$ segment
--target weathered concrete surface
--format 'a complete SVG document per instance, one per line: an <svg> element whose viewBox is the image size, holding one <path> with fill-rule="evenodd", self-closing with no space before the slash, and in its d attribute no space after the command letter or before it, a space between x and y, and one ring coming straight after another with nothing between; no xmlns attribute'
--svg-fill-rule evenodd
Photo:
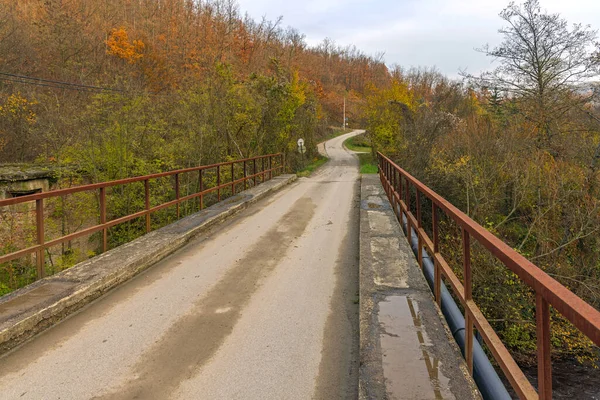
<svg viewBox="0 0 600 400"><path fill-rule="evenodd" d="M360 363L359 382L361 399L404 399L408 400L449 399L463 400L481 398L474 383L468 374L466 366L435 302L405 237L391 209L377 175L364 175L361 184L360 239Z"/></svg>
<svg viewBox="0 0 600 400"><path fill-rule="evenodd" d="M55 179L55 176L58 171L58 168L50 166L35 166L20 164L0 165L0 183L5 182L15 182L39 179Z"/></svg>
<svg viewBox="0 0 600 400"><path fill-rule="evenodd" d="M0 359L0 398L15 399L261 399L354 399L358 397L358 228L359 203L358 160L341 146L349 134L330 141L327 146L330 161L309 178L304 178L193 239L184 247L62 322Z"/></svg>
<svg viewBox="0 0 600 400"><path fill-rule="evenodd" d="M296 180L296 175L282 175L199 212L128 243L77 265L60 273L36 282L26 287L0 298L0 355L61 320L111 289L131 278L186 244L190 239L226 218L235 214L271 193L278 190Z"/></svg>

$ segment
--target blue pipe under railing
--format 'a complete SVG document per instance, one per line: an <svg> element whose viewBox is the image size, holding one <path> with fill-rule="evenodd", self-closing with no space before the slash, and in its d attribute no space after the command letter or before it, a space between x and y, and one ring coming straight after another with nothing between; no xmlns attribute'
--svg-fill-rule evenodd
<svg viewBox="0 0 600 400"><path fill-rule="evenodd" d="M477 385L482 396L486 400L511 400L512 398L485 353L478 340L473 340L473 377ZM465 341L465 320L463 315L443 282L441 283L441 309L454 338L464 355ZM434 263L427 252L423 247L422 251L423 267L424 275L432 291L434 286ZM418 237L415 230L411 227L411 248L416 257L418 253ZM402 215L402 228L405 233L407 232L407 223L406 216ZM398 209L396 215L401 214Z"/></svg>

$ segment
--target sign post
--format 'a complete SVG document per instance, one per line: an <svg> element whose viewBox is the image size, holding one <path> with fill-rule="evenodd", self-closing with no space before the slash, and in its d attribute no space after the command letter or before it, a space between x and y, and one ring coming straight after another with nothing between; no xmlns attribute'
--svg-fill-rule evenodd
<svg viewBox="0 0 600 400"><path fill-rule="evenodd" d="M300 152L302 161L302 165L304 166L304 153L306 152L306 148L304 146L304 139L300 138L297 142L298 146L298 151Z"/></svg>

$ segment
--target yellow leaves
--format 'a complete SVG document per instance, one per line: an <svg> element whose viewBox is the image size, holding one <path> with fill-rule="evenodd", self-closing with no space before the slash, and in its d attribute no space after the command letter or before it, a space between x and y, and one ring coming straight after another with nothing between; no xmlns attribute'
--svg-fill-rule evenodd
<svg viewBox="0 0 600 400"><path fill-rule="evenodd" d="M37 102L28 100L17 93L18 94L11 94L3 105L0 105L0 116L14 121L19 120L23 121L30 125L36 124L36 115L31 107L37 104Z"/></svg>
<svg viewBox="0 0 600 400"><path fill-rule="evenodd" d="M432 152L431 163L431 169L440 172L444 174L454 174L463 170L467 167L472 159L470 155L461 155L457 157L453 157L447 154L443 151L439 150Z"/></svg>
<svg viewBox="0 0 600 400"><path fill-rule="evenodd" d="M116 28L112 30L106 42L107 48L107 54L115 56L124 60L131 64L133 64L142 58L145 48L145 44L140 40L133 40L131 43L126 29L122 27L117 29Z"/></svg>
<svg viewBox="0 0 600 400"><path fill-rule="evenodd" d="M397 80L393 80L389 86L384 88L379 88L372 84L367 84L369 92L365 114L370 128L371 136L373 143L378 150L389 153L395 153L406 148L407 144L404 134L402 121L411 118L417 106L412 92L404 82Z"/></svg>
<svg viewBox="0 0 600 400"><path fill-rule="evenodd" d="M479 96L482 94L478 95L474 90L470 89L469 88L468 95L468 101L469 105L474 112L478 115L482 115L486 113L485 109L482 106L482 100Z"/></svg>
<svg viewBox="0 0 600 400"><path fill-rule="evenodd" d="M290 87L291 92L293 96L297 103L297 107L301 106L306 102L305 85L300 83L300 80L298 71L293 71L292 81Z"/></svg>
<svg viewBox="0 0 600 400"><path fill-rule="evenodd" d="M589 365L597 368L598 355L591 340L582 333L565 318L553 310L551 314L552 325L551 337L552 345L555 352L564 356L574 356L580 363Z"/></svg>
<svg viewBox="0 0 600 400"><path fill-rule="evenodd" d="M455 163L456 168L459 168L468 164L468 163L471 159L472 158L468 155L464 155L457 159Z"/></svg>

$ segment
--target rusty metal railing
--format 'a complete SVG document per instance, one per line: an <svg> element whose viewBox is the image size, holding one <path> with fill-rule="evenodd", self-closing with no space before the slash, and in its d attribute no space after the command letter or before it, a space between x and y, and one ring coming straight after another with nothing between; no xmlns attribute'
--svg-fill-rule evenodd
<svg viewBox="0 0 600 400"><path fill-rule="evenodd" d="M32 246L0 256L0 264L32 254L36 254L37 279L43 278L46 274L44 253L46 249L78 238L102 231L102 252L106 251L108 247L108 229L112 227L137 218L145 217L146 233L151 232L151 214L168 207L176 206L178 220L180 216L180 206L182 202L198 198L200 204L199 208L203 209L204 195L217 191L217 201L221 201L221 191L226 188L231 188L231 194L236 195L236 185L244 184L244 189L248 188L249 180L255 186L282 172L284 165L282 153L278 153L227 162L196 167L118 180L79 186L34 194L25 196L0 200L0 208L30 202L35 202L36 244ZM44 215L44 200L88 191L98 191L100 223L73 233L53 239L45 242ZM111 220L107 220L107 196L106 189L113 186L130 184L137 182L144 182L144 210L127 215ZM150 183L152 179L174 176L174 183L175 199L155 206L151 207ZM180 174L198 172L198 192L184 196L180 196ZM205 189L204 174L209 171L214 171L216 182L215 186ZM221 182L224 169L230 167L231 180L227 182ZM236 179L236 166L241 166L243 170L243 177Z"/></svg>
<svg viewBox="0 0 600 400"><path fill-rule="evenodd" d="M381 181L400 223L406 218L407 226L406 233L410 244L413 228L418 236L418 263L423 268L422 251L424 247L434 257L434 297L441 306L441 284L443 278L449 283L454 294L459 300L465 311L465 359L471 374L473 374L473 335L475 326L513 388L521 399L538 399L548 400L552 398L552 379L550 325L550 305L554 308L584 334L596 344L600 346L600 312L584 301L451 204L397 165L385 155L378 153L378 164ZM472 298L471 247L471 239L476 241L514 273L535 292L538 372L538 391L533 387ZM440 252L439 228L440 218L440 210L457 223L462 232L463 272L464 283L460 281ZM432 226L433 238L429 237L422 225L421 196L426 196L432 203ZM411 187L416 191L416 217L411 210Z"/></svg>

